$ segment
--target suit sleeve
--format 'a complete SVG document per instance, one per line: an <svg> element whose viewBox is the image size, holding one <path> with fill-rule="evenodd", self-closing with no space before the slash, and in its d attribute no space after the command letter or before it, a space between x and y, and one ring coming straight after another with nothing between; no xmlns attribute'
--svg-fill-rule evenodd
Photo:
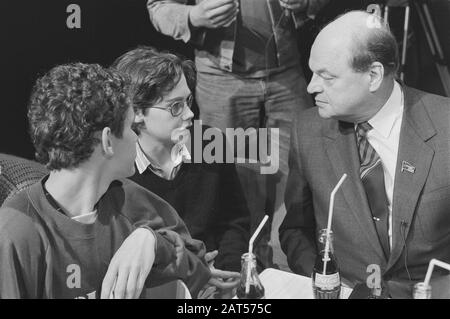
<svg viewBox="0 0 450 319"><path fill-rule="evenodd" d="M190 42L197 46L201 46L204 41L206 33L206 28L195 28L190 24L189 17L189 12L191 8L196 2L193 0L147 0L147 8L149 13L150 21L158 32L171 37L176 40L181 40L185 42Z"/></svg>
<svg viewBox="0 0 450 319"><path fill-rule="evenodd" d="M19 212L12 209L4 208L0 212L0 299L33 298L42 298L44 290L45 256L45 251L38 234L30 221Z"/></svg>
<svg viewBox="0 0 450 319"><path fill-rule="evenodd" d="M209 267L206 263L204 257L206 251L203 242L193 239L184 223L174 209L166 202L154 194L129 180L124 181L125 196L122 211L131 221L135 227L146 227L154 232L156 239L156 251L154 264L147 280L147 286L156 286L173 280L180 279L185 282L192 294L196 296L201 288L209 281L211 274Z"/></svg>
<svg viewBox="0 0 450 319"><path fill-rule="evenodd" d="M312 195L305 176L302 171L299 138L298 120L294 122L291 134L291 143L289 157L289 172L285 195L286 215L279 229L279 236L282 249L287 257L288 264L292 271L301 275L310 276L312 271L316 255L315 234L315 222Z"/></svg>

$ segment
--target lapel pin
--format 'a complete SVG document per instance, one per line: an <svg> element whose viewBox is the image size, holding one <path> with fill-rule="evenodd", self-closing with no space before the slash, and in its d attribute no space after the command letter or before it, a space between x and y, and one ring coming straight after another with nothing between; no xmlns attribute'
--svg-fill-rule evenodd
<svg viewBox="0 0 450 319"><path fill-rule="evenodd" d="M416 168L412 165L406 161L402 161L402 163L401 172L405 172L404 171L411 173L415 173Z"/></svg>

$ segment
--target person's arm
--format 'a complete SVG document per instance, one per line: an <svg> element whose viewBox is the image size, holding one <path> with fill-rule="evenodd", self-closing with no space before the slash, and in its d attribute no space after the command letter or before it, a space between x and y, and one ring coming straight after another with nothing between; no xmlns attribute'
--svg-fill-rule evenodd
<svg viewBox="0 0 450 319"><path fill-rule="evenodd" d="M181 218L169 204L154 194L133 182L129 180L123 180L123 187L125 191L122 198L117 198L122 212L136 228L145 228L153 233L155 241L153 246L155 255L152 267L146 283L147 286L157 286L172 280L179 279L183 280L194 295L210 280L211 273L205 259L205 247L203 242L193 239Z"/></svg>
<svg viewBox="0 0 450 319"><path fill-rule="evenodd" d="M196 296L200 290L208 283L212 275L209 267L206 262L205 257L206 250L203 242L191 238L190 234L184 232L179 228L176 230L159 230L155 232L159 235L157 250L166 250L163 258L161 254L156 253L157 258L146 282L146 287L151 287L160 285L169 281L179 279L183 280L193 296ZM173 252L170 256L167 253L167 242L171 248ZM186 226L182 227L187 230Z"/></svg>
<svg viewBox="0 0 450 319"><path fill-rule="evenodd" d="M8 208L2 208L0 214L0 299L25 298L29 298L34 299L43 297L44 288L45 256L45 249L36 230L26 216L16 210Z"/></svg>
<svg viewBox="0 0 450 319"><path fill-rule="evenodd" d="M308 17L313 18L318 14L320 10L326 6L330 1L331 0L309 0L308 3L307 10L306 8L306 13Z"/></svg>
<svg viewBox="0 0 450 319"><path fill-rule="evenodd" d="M215 263L216 267L221 269L240 272L241 264L241 257L248 249L248 245L250 234L250 214L247 205L234 164L216 164L220 166L220 207L216 208L217 221L216 228L212 231L216 231L218 240L218 255Z"/></svg>
<svg viewBox="0 0 450 319"><path fill-rule="evenodd" d="M213 29L223 27L229 25L235 18L238 12L236 0L204 0L195 5L195 0L148 0L147 4L150 20L157 31L178 40L182 40L187 43L187 41L197 46L202 46L205 39L207 29Z"/></svg>
<svg viewBox="0 0 450 319"><path fill-rule="evenodd" d="M294 19L294 24L297 29L303 26L305 22L309 19L314 19L319 12L325 5L329 3L330 0L280 0L281 6L288 9L292 11Z"/></svg>
<svg viewBox="0 0 450 319"><path fill-rule="evenodd" d="M313 203L313 198L306 179L302 171L298 139L299 133L297 122L294 122L291 134L291 142L289 156L289 172L285 195L286 215L279 229L279 236L282 249L287 257L288 264L293 272L307 276L311 275L316 255L315 232L315 223Z"/></svg>
<svg viewBox="0 0 450 319"><path fill-rule="evenodd" d="M191 41L192 35L189 19L189 12L192 6L193 5L188 5L188 0L174 0L170 1L156 0L147 0L147 11L148 9L150 19L155 29L165 35L170 36L176 40L182 40L185 42Z"/></svg>

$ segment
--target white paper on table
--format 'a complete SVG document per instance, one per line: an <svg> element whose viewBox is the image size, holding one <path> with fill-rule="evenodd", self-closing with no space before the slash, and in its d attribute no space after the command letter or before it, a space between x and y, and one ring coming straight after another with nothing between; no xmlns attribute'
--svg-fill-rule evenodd
<svg viewBox="0 0 450 319"><path fill-rule="evenodd" d="M271 268L268 268L259 274L260 279L265 289L265 298L270 299L314 299L312 287L312 282L311 278ZM348 299L353 289L345 286L341 286L341 299Z"/></svg>

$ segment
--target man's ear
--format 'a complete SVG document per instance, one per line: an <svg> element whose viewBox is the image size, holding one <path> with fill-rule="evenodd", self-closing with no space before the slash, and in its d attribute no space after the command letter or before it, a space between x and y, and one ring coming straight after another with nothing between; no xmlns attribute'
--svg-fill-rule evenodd
<svg viewBox="0 0 450 319"><path fill-rule="evenodd" d="M373 62L370 68L369 72L370 80L370 84L369 89L372 93L377 91L380 87L383 81L384 77L384 66L379 62Z"/></svg>
<svg viewBox="0 0 450 319"><path fill-rule="evenodd" d="M105 127L102 131L101 139L102 149L103 152L108 158L113 156L114 152L113 146L112 133L110 128L109 127Z"/></svg>

